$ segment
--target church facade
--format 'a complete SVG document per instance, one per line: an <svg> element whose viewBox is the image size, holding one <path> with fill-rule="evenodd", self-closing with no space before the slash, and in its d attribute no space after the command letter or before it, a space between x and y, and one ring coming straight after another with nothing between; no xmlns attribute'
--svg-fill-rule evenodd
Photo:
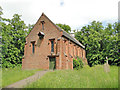
<svg viewBox="0 0 120 90"><path fill-rule="evenodd" d="M43 13L42 14L36 23L31 31L26 38L26 41L24 51L24 55L22 61L22 68L25 69L60 69L73 69L73 58L77 59L76 58L78 57L82 59L84 63L87 63L85 48L85 46L84 46L73 37L71 36L66 32L62 29L56 25Z"/></svg>

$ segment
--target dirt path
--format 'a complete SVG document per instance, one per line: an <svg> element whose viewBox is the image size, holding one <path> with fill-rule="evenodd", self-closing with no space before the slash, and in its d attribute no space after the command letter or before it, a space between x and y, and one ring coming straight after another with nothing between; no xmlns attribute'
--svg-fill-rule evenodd
<svg viewBox="0 0 120 90"><path fill-rule="evenodd" d="M27 85L37 80L38 79L40 79L46 72L50 72L48 71L38 71L37 73L32 76L29 77L25 79L19 81L10 85L4 88L22 88Z"/></svg>

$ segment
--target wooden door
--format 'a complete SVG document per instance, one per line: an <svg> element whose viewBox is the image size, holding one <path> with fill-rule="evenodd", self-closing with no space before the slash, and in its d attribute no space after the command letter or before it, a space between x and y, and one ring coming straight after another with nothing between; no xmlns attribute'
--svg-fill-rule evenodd
<svg viewBox="0 0 120 90"><path fill-rule="evenodd" d="M56 67L56 58L54 57L49 57L49 69L54 70Z"/></svg>

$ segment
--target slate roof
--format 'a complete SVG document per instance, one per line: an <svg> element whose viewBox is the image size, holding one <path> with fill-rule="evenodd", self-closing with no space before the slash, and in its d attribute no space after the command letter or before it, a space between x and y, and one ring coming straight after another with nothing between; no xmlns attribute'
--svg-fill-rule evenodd
<svg viewBox="0 0 120 90"><path fill-rule="evenodd" d="M63 36L65 36L71 40L72 41L84 48L86 47L84 46L77 40L73 37L68 34L67 32L63 31Z"/></svg>
<svg viewBox="0 0 120 90"><path fill-rule="evenodd" d="M59 30L63 32L63 36L64 36L69 39L83 48L85 48L85 46L84 46L77 40L73 37L69 35L66 31L62 30L59 26L56 25L56 26Z"/></svg>

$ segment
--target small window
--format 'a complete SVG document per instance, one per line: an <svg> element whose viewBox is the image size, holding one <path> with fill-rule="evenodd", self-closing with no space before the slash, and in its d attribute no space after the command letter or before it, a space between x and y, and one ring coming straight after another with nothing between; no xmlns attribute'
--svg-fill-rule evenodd
<svg viewBox="0 0 120 90"><path fill-rule="evenodd" d="M44 23L42 23L42 30L44 30Z"/></svg>
<svg viewBox="0 0 120 90"><path fill-rule="evenodd" d="M32 53L36 52L35 51L35 43L32 43Z"/></svg>
<svg viewBox="0 0 120 90"><path fill-rule="evenodd" d="M66 49L65 52L67 56L68 53L68 47L67 43L65 45Z"/></svg>
<svg viewBox="0 0 120 90"><path fill-rule="evenodd" d="M64 41L64 51L66 54L66 41Z"/></svg>
<svg viewBox="0 0 120 90"><path fill-rule="evenodd" d="M74 56L76 56L76 47L74 45Z"/></svg>
<svg viewBox="0 0 120 90"><path fill-rule="evenodd" d="M82 58L83 56L83 49L82 51Z"/></svg>
<svg viewBox="0 0 120 90"><path fill-rule="evenodd" d="M41 20L42 26L42 30L44 30L44 23L46 22L42 21Z"/></svg>
<svg viewBox="0 0 120 90"><path fill-rule="evenodd" d="M52 39L51 44L51 52L54 52L54 41Z"/></svg>

